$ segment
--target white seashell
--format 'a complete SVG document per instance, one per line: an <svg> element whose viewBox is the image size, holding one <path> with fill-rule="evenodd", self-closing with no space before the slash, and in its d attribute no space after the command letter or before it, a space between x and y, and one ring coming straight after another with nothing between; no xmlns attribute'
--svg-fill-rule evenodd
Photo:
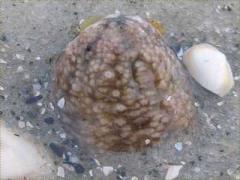
<svg viewBox="0 0 240 180"><path fill-rule="evenodd" d="M57 104L60 109L63 109L65 104L65 100L62 96L62 98L58 100Z"/></svg>
<svg viewBox="0 0 240 180"><path fill-rule="evenodd" d="M22 179L23 177L33 179L37 179L43 175L50 175L53 165L45 151L44 151L40 145L36 145L32 139L24 137L21 135L16 136L15 132L8 128L6 128L1 122L0 127L1 131L0 132L0 140L1 144L0 149L0 179Z"/></svg>
<svg viewBox="0 0 240 180"><path fill-rule="evenodd" d="M180 169L184 166L180 165L171 165L173 166L169 166L168 169L165 179L166 180L172 180L176 178L179 174Z"/></svg>
<svg viewBox="0 0 240 180"><path fill-rule="evenodd" d="M102 169L104 175L107 176L112 173L114 169L112 168L114 167L108 166L104 166Z"/></svg>
<svg viewBox="0 0 240 180"><path fill-rule="evenodd" d="M207 44L199 44L192 47L186 51L183 57L183 61L188 70L195 80L201 85L208 90L222 97L226 95L231 89L234 85L233 75L231 69L231 68L227 60L225 55L217 49L211 45Z"/></svg>

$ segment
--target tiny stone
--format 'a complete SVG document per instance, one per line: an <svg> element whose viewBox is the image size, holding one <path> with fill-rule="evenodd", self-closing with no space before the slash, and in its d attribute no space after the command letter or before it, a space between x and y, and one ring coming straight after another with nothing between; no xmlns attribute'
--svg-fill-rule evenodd
<svg viewBox="0 0 240 180"><path fill-rule="evenodd" d="M232 175L233 174L233 170L231 169L227 169L227 173L228 175Z"/></svg>
<svg viewBox="0 0 240 180"><path fill-rule="evenodd" d="M75 171L77 174L81 174L85 172L85 169L81 164L77 163L72 163L73 168L74 166Z"/></svg>
<svg viewBox="0 0 240 180"><path fill-rule="evenodd" d="M217 125L217 128L220 129L222 128L221 125Z"/></svg>
<svg viewBox="0 0 240 180"><path fill-rule="evenodd" d="M27 98L25 102L27 104L32 104L37 102L44 97L41 96L43 95L37 95L39 96L35 96Z"/></svg>
<svg viewBox="0 0 240 180"><path fill-rule="evenodd" d="M62 177L64 178L65 176L64 168L59 166L58 168L57 175L57 176Z"/></svg>
<svg viewBox="0 0 240 180"><path fill-rule="evenodd" d="M198 102L195 102L194 105L195 107L199 107L200 106Z"/></svg>
<svg viewBox="0 0 240 180"><path fill-rule="evenodd" d="M18 121L18 124L19 128L24 128L25 126L25 122L23 121Z"/></svg>
<svg viewBox="0 0 240 180"><path fill-rule="evenodd" d="M40 113L41 115L45 114L46 110L44 107L40 109Z"/></svg>
<svg viewBox="0 0 240 180"><path fill-rule="evenodd" d="M99 166L101 166L100 162L96 159L94 159L95 163Z"/></svg>
<svg viewBox="0 0 240 180"><path fill-rule="evenodd" d="M182 46L179 51L177 52L177 56L181 61L184 53L183 50Z"/></svg>
<svg viewBox="0 0 240 180"><path fill-rule="evenodd" d="M145 142L146 146L147 145L151 143L151 140L150 139L146 139Z"/></svg>
<svg viewBox="0 0 240 180"><path fill-rule="evenodd" d="M134 176L130 179L133 180L138 180L138 177Z"/></svg>
<svg viewBox="0 0 240 180"><path fill-rule="evenodd" d="M34 127L28 120L26 123L27 128L28 127L33 128Z"/></svg>
<svg viewBox="0 0 240 180"><path fill-rule="evenodd" d="M48 124L53 124L54 122L54 118L50 117L48 117L44 119L44 122Z"/></svg>
<svg viewBox="0 0 240 180"><path fill-rule="evenodd" d="M65 139L66 138L66 134L64 133L59 134L60 136L60 138Z"/></svg>
<svg viewBox="0 0 240 180"><path fill-rule="evenodd" d="M147 18L151 17L150 16L150 14L147 10L147 12L145 12Z"/></svg>
<svg viewBox="0 0 240 180"><path fill-rule="evenodd" d="M37 60L41 60L41 58L39 56L35 58Z"/></svg>
<svg viewBox="0 0 240 180"><path fill-rule="evenodd" d="M232 92L234 97L237 97L238 96L236 92L237 91L234 91Z"/></svg>
<svg viewBox="0 0 240 180"><path fill-rule="evenodd" d="M43 104L42 102L37 102L37 105L41 107Z"/></svg>
<svg viewBox="0 0 240 180"><path fill-rule="evenodd" d="M0 38L2 42L3 41L7 41L7 38L5 34L2 34Z"/></svg>
<svg viewBox="0 0 240 180"><path fill-rule="evenodd" d="M4 91L4 89L1 85L0 87L0 91Z"/></svg>
<svg viewBox="0 0 240 180"><path fill-rule="evenodd" d="M183 161L182 162L181 160L181 164L184 165L187 163Z"/></svg>
<svg viewBox="0 0 240 180"><path fill-rule="evenodd" d="M112 173L114 169L112 168L114 167L108 166L104 166L102 169L104 175L107 176Z"/></svg>
<svg viewBox="0 0 240 180"><path fill-rule="evenodd" d="M0 64L7 64L7 62L2 59L0 59Z"/></svg>
<svg viewBox="0 0 240 180"><path fill-rule="evenodd" d="M54 109L53 103L50 102L49 105L49 107L53 112L55 108Z"/></svg>
<svg viewBox="0 0 240 180"><path fill-rule="evenodd" d="M181 151L183 147L182 146L182 142L179 142L175 144L175 148L179 151Z"/></svg>
<svg viewBox="0 0 240 180"><path fill-rule="evenodd" d="M199 155L198 158L199 161L202 161L202 156Z"/></svg>
<svg viewBox="0 0 240 180"><path fill-rule="evenodd" d="M18 54L16 54L16 58L22 60L26 59L25 58L24 55Z"/></svg>
<svg viewBox="0 0 240 180"><path fill-rule="evenodd" d="M65 148L54 143L50 143L49 147L50 147L53 152L59 157L62 157L64 153L65 149Z"/></svg>
<svg viewBox="0 0 240 180"><path fill-rule="evenodd" d="M89 170L89 174L92 178L93 174L93 171L91 170L93 169Z"/></svg>
<svg viewBox="0 0 240 180"><path fill-rule="evenodd" d="M219 102L217 104L218 106L222 106L224 103L224 101Z"/></svg>
<svg viewBox="0 0 240 180"><path fill-rule="evenodd" d="M17 69L17 72L20 73L24 71L24 70L23 66L19 66Z"/></svg>
<svg viewBox="0 0 240 180"><path fill-rule="evenodd" d="M65 100L66 99L62 98L58 100L60 101L57 102L58 107L61 109L63 109L65 104Z"/></svg>

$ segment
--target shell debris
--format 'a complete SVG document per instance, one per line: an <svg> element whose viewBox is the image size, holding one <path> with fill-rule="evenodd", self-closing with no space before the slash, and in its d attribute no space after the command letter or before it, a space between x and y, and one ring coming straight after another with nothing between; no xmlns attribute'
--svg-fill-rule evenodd
<svg viewBox="0 0 240 180"><path fill-rule="evenodd" d="M233 88L234 84L234 81L232 71L230 66L225 55L216 48L209 44L198 44L190 48L184 53L183 60L184 63L189 72L196 81L202 86L208 90L222 97L229 93L229 91Z"/></svg>

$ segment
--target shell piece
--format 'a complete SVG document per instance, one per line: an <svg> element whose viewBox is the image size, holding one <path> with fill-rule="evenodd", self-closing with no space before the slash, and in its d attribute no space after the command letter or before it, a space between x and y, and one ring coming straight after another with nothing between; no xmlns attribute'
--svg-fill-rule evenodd
<svg viewBox="0 0 240 180"><path fill-rule="evenodd" d="M179 173L179 172L183 166L181 165L171 165L173 166L169 166L168 169L165 179L166 180L172 180L178 177Z"/></svg>
<svg viewBox="0 0 240 180"><path fill-rule="evenodd" d="M0 149L0 178L3 179L15 179L30 178L39 179L36 177L40 177L50 175L51 171L53 168L53 164L46 153L40 146L36 146L31 139L24 137L15 133L14 131L7 128L1 123L0 139L1 144Z"/></svg>
<svg viewBox="0 0 240 180"><path fill-rule="evenodd" d="M186 51L183 57L183 61L188 70L195 80L205 88L210 91L222 97L226 95L232 88L234 85L233 75L231 69L231 68L224 54L210 44L200 44L192 47Z"/></svg>
<svg viewBox="0 0 240 180"><path fill-rule="evenodd" d="M116 151L124 151L149 146L159 141L163 133L168 130L187 126L193 115L192 97L185 74L175 55L165 44L161 39L161 35L158 30L145 20L137 16L124 16L116 14L112 16L108 16L89 26L83 31L66 47L65 51L55 64L55 89L63 91L66 103L65 109L70 114L76 117L66 124L65 128L80 138L85 134L88 136L87 141L101 148ZM87 121L80 121L83 117Z"/></svg>

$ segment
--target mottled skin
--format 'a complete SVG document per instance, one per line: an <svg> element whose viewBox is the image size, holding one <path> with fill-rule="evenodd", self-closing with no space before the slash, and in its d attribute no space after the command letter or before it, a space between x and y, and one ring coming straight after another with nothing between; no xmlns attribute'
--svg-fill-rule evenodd
<svg viewBox="0 0 240 180"><path fill-rule="evenodd" d="M88 138L87 141L103 149L115 151L124 151L132 149L138 149L152 144L159 141L163 133L169 130L187 126L193 115L193 110L191 93L188 89L188 83L184 73L174 54L164 43L161 39L161 34L146 21L136 16L108 16L87 28L83 31L68 45L63 53L55 64L55 88L64 93L67 108L76 117L67 122L66 126L73 134L78 135L86 134Z"/></svg>

